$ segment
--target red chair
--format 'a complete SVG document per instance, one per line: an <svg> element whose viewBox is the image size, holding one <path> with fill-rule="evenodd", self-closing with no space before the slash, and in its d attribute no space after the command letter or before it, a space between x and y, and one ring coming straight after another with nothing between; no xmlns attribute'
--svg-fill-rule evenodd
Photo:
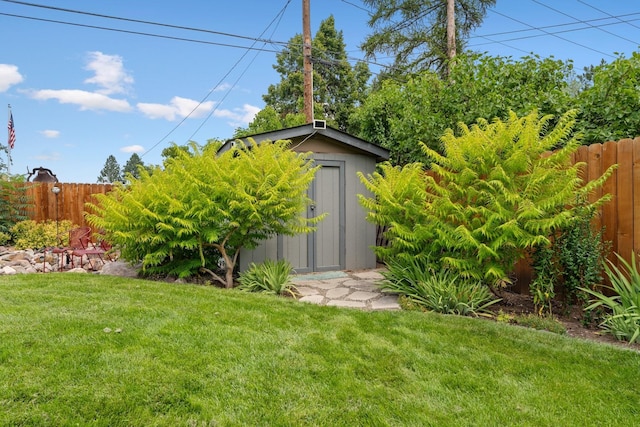
<svg viewBox="0 0 640 427"><path fill-rule="evenodd" d="M58 254L59 270L63 270L65 265L71 263L71 267L74 267L73 255L74 251L86 249L90 243L91 229L88 227L78 227L69 231L69 242L68 246L60 247L56 247L52 249L52 254Z"/></svg>
<svg viewBox="0 0 640 427"><path fill-rule="evenodd" d="M99 237L95 243L88 242L85 248L72 251L72 257L80 257L80 266L83 267L83 257L86 256L88 261L91 266L92 270L95 270L95 266L92 260L92 256L97 256L104 265L104 260L103 256L106 256L109 260L113 260L111 252L112 247L111 244L104 239L104 235L102 233L98 233Z"/></svg>

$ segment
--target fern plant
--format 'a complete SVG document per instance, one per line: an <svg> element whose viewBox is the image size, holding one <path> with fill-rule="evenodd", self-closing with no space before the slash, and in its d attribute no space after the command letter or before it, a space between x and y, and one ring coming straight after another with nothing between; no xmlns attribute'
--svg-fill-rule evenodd
<svg viewBox="0 0 640 427"><path fill-rule="evenodd" d="M369 219L388 228L390 247L383 255L396 255L406 257L427 256L463 277L480 280L489 285L507 282L516 260L524 255L526 250L538 245L549 245L549 236L559 229L572 224L576 216L575 209L566 207L579 195L585 195L602 185L614 169L608 169L601 177L584 185L579 175L580 163L571 165L571 155L579 147L579 140L572 134L575 112L565 113L552 129L548 129L552 116L540 117L536 111L520 118L512 112L506 121L496 119L490 123L483 119L471 127L461 124L458 135L449 129L442 138L444 155L421 145L430 162L433 175L419 173L423 165L413 164L400 169L385 164L379 173L367 176L360 174L360 179L374 197L361 197L361 204L370 211ZM406 192L393 187L404 179L411 187ZM591 205L595 207L609 199L605 196Z"/></svg>

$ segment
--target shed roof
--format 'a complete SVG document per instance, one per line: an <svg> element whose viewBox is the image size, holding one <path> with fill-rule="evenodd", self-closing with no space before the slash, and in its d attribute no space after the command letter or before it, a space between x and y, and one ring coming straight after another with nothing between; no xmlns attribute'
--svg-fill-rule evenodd
<svg viewBox="0 0 640 427"><path fill-rule="evenodd" d="M249 143L250 138L257 142L258 144L264 141L289 140L293 142L298 142L306 138L316 137L324 139L328 139L335 143L343 145L350 150L374 157L379 161L389 160L389 150L334 128L328 126L325 128L315 128L313 124L306 124L304 125L251 135L241 138L229 140L219 149L220 153L228 150L233 146L233 142L239 139L245 143Z"/></svg>

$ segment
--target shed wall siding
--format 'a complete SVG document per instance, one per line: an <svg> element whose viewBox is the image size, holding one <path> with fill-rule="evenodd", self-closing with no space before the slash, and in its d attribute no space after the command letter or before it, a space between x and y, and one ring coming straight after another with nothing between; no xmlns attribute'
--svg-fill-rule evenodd
<svg viewBox="0 0 640 427"><path fill-rule="evenodd" d="M345 167L345 269L350 270L376 268L376 259L373 250L376 240L376 226L366 221L366 212L359 204L357 194L369 195L368 192L357 176L358 170L366 175L374 172L377 163L373 157L356 154L334 153L314 153L313 158L317 160L338 161L344 161ZM260 263L267 259L273 259L284 258L289 260L294 267L298 267L303 270L309 267L310 263L308 257L307 236L301 235L292 237L284 236L279 237L282 242L282 251L278 255L278 236L261 243L255 250L242 250L240 257L240 271L245 271L251 262Z"/></svg>

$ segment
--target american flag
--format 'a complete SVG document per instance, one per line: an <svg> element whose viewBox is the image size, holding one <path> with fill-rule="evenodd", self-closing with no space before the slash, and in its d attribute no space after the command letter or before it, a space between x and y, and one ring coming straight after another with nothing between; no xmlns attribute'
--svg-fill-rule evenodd
<svg viewBox="0 0 640 427"><path fill-rule="evenodd" d="M8 130L8 145L10 149L14 148L16 138L15 133L14 123L12 115L12 112L9 113Z"/></svg>

